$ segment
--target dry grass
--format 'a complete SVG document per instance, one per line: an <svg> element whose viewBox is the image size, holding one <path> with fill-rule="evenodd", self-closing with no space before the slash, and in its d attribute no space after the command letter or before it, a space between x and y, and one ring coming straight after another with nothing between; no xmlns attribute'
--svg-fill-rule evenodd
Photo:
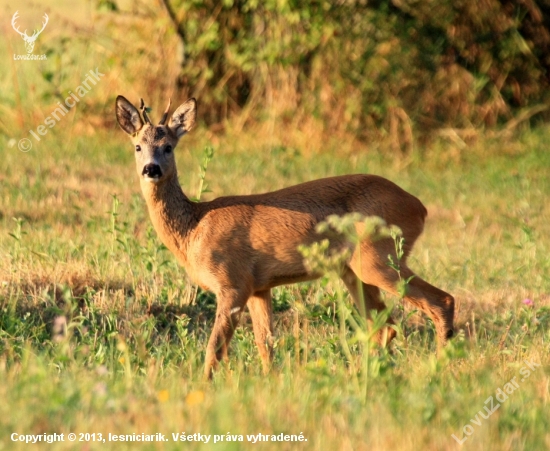
<svg viewBox="0 0 550 451"><path fill-rule="evenodd" d="M458 338L437 358L432 325L393 298L400 334L391 353L370 352L348 323L341 327L340 283L329 280L277 289L273 295L278 329L274 370L264 378L248 321L236 331L230 360L210 385L201 380L204 352L215 309L215 299L192 286L171 255L161 246L149 222L136 177L131 147L114 122L114 98L119 92L133 99L145 94L156 118L168 96L179 63L161 52L176 45L166 22L152 40L146 27L136 25L126 35L105 32L118 24L96 16L90 24L86 15L63 16L66 9L51 10L51 61L60 63L52 83L43 78L50 66L10 63L0 67L0 385L0 449L25 449L31 446L9 440L12 433L165 433L170 441L163 444L77 443L81 449L209 449L214 446L172 441L171 433L236 434L305 434L303 449L368 450L452 450L460 448L450 434L462 437L462 430L500 386L519 374L526 358L542 364L492 416L477 426L462 448L527 450L550 448L549 391L550 262L547 238L550 234L548 127L529 131L524 122L501 134L449 129L428 143L420 143L407 130L408 119L395 108L393 133L371 142L360 141L345 130L358 119L352 103L336 105L336 92L326 85L320 93L324 105L334 105L333 118L340 126L324 123L296 109L296 73L289 72L269 86L270 116L256 122L254 106L220 128L200 127L182 141L176 153L181 183L187 193L196 195L200 157L206 144L216 149L206 177L211 191L202 198L267 191L325 176L363 172L386 176L422 199L429 209L429 222L411 257L411 267L432 283L456 295ZM17 141L41 124L58 102L55 96L42 99L36 94L76 88L85 72L98 66L106 75L83 102L26 153L17 150ZM245 442L216 443L218 449L296 449L296 443L252 444ZM4 22L0 54L8 55L22 42ZM119 64L117 53L148 38L142 55ZM63 53L62 23L78 36ZM70 448L68 443L32 446L51 450ZM29 8L29 12L42 12L42 4Z"/></svg>

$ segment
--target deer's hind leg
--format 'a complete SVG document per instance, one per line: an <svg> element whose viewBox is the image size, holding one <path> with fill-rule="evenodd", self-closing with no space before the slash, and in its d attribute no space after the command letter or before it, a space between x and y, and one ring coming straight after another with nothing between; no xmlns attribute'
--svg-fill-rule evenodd
<svg viewBox="0 0 550 451"><path fill-rule="evenodd" d="M383 311L386 307L380 297L380 292L379 287L362 282L353 271L350 267L346 267L341 277L356 305L359 311L363 314L363 307L368 319L371 320L372 310L379 312ZM396 333L392 327L384 326L376 333L376 340L379 345L385 346L395 337ZM388 324L395 324L390 316L387 321Z"/></svg>
<svg viewBox="0 0 550 451"><path fill-rule="evenodd" d="M431 318L435 324L439 346L445 345L447 340L453 336L454 298L450 294L431 285L416 275L406 264L407 251L399 263L399 272L387 265L388 255L393 255L395 261L395 250L392 243L387 240L381 240L374 243L363 244L361 258L354 258L350 264L356 274L359 274L361 279L364 283L376 286L394 295L399 295L397 288L399 281L410 279L406 287L404 299L417 307Z"/></svg>

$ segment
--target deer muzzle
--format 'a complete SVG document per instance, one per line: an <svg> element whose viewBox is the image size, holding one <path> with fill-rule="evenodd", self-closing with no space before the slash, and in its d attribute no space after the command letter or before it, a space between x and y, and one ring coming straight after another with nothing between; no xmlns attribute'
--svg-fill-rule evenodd
<svg viewBox="0 0 550 451"><path fill-rule="evenodd" d="M148 164L143 167L142 174L142 176L152 182L155 182L159 180L162 175L162 171L159 165L157 164Z"/></svg>

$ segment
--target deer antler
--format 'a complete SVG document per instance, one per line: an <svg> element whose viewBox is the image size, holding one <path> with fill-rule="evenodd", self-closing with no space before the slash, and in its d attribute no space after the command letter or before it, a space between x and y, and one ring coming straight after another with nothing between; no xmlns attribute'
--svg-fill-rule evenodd
<svg viewBox="0 0 550 451"><path fill-rule="evenodd" d="M49 20L49 18L47 14L45 12L44 17L45 22L44 20L42 27L39 31L34 31L32 38L34 38L36 37L43 31L47 24Z"/></svg>
<svg viewBox="0 0 550 451"><path fill-rule="evenodd" d="M159 123L159 125L165 125L165 123L167 119L171 105L171 99L169 99L169 101L164 113Z"/></svg>
<svg viewBox="0 0 550 451"><path fill-rule="evenodd" d="M152 124L147 114L146 107L143 98L141 98L140 101L140 109L142 112L143 117L145 122L152 125Z"/></svg>
<svg viewBox="0 0 550 451"><path fill-rule="evenodd" d="M20 34L21 36L28 37L26 34L26 29L25 32L20 32L18 26L16 26L16 21L18 18L18 11L15 11L17 12L13 15L11 23L14 30Z"/></svg>

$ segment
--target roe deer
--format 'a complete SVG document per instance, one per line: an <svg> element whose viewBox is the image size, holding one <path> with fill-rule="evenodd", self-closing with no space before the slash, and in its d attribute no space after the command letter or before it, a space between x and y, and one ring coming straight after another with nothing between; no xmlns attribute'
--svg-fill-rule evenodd
<svg viewBox="0 0 550 451"><path fill-rule="evenodd" d="M427 211L418 199L384 178L372 175L349 175L319 179L265 194L221 197L212 201L196 203L189 200L180 187L173 150L181 137L194 126L196 117L196 101L192 98L178 107L167 124L170 102L158 126L152 124L141 99L142 118L138 110L123 96L116 98L116 116L121 128L130 136L135 149L137 172L153 225L164 244L172 251L194 282L217 295L217 308L215 322L207 347L205 361L205 375L210 378L218 362L227 358L228 346L242 311L248 306L252 321L255 339L265 372L270 368L273 350L273 324L271 287L314 279L322 276L307 271L298 245L309 245L322 239L315 226L329 216L357 212L363 215L381 217L387 224L399 226L405 239L404 254L401 260L401 277L406 279L414 275L405 262L415 241L422 232ZM376 240L366 239L354 248L340 275L357 305L361 302L359 290L362 286L365 311L385 309L380 297L380 289L397 295L398 273L387 265L388 254L395 256L395 246L390 238ZM454 298L415 275L407 287L405 298L432 318L436 328L439 344L443 345L453 334ZM379 341L385 333L391 340L396 332L388 326L379 333ZM331 243L331 248L351 247L350 243L339 240Z"/></svg>

